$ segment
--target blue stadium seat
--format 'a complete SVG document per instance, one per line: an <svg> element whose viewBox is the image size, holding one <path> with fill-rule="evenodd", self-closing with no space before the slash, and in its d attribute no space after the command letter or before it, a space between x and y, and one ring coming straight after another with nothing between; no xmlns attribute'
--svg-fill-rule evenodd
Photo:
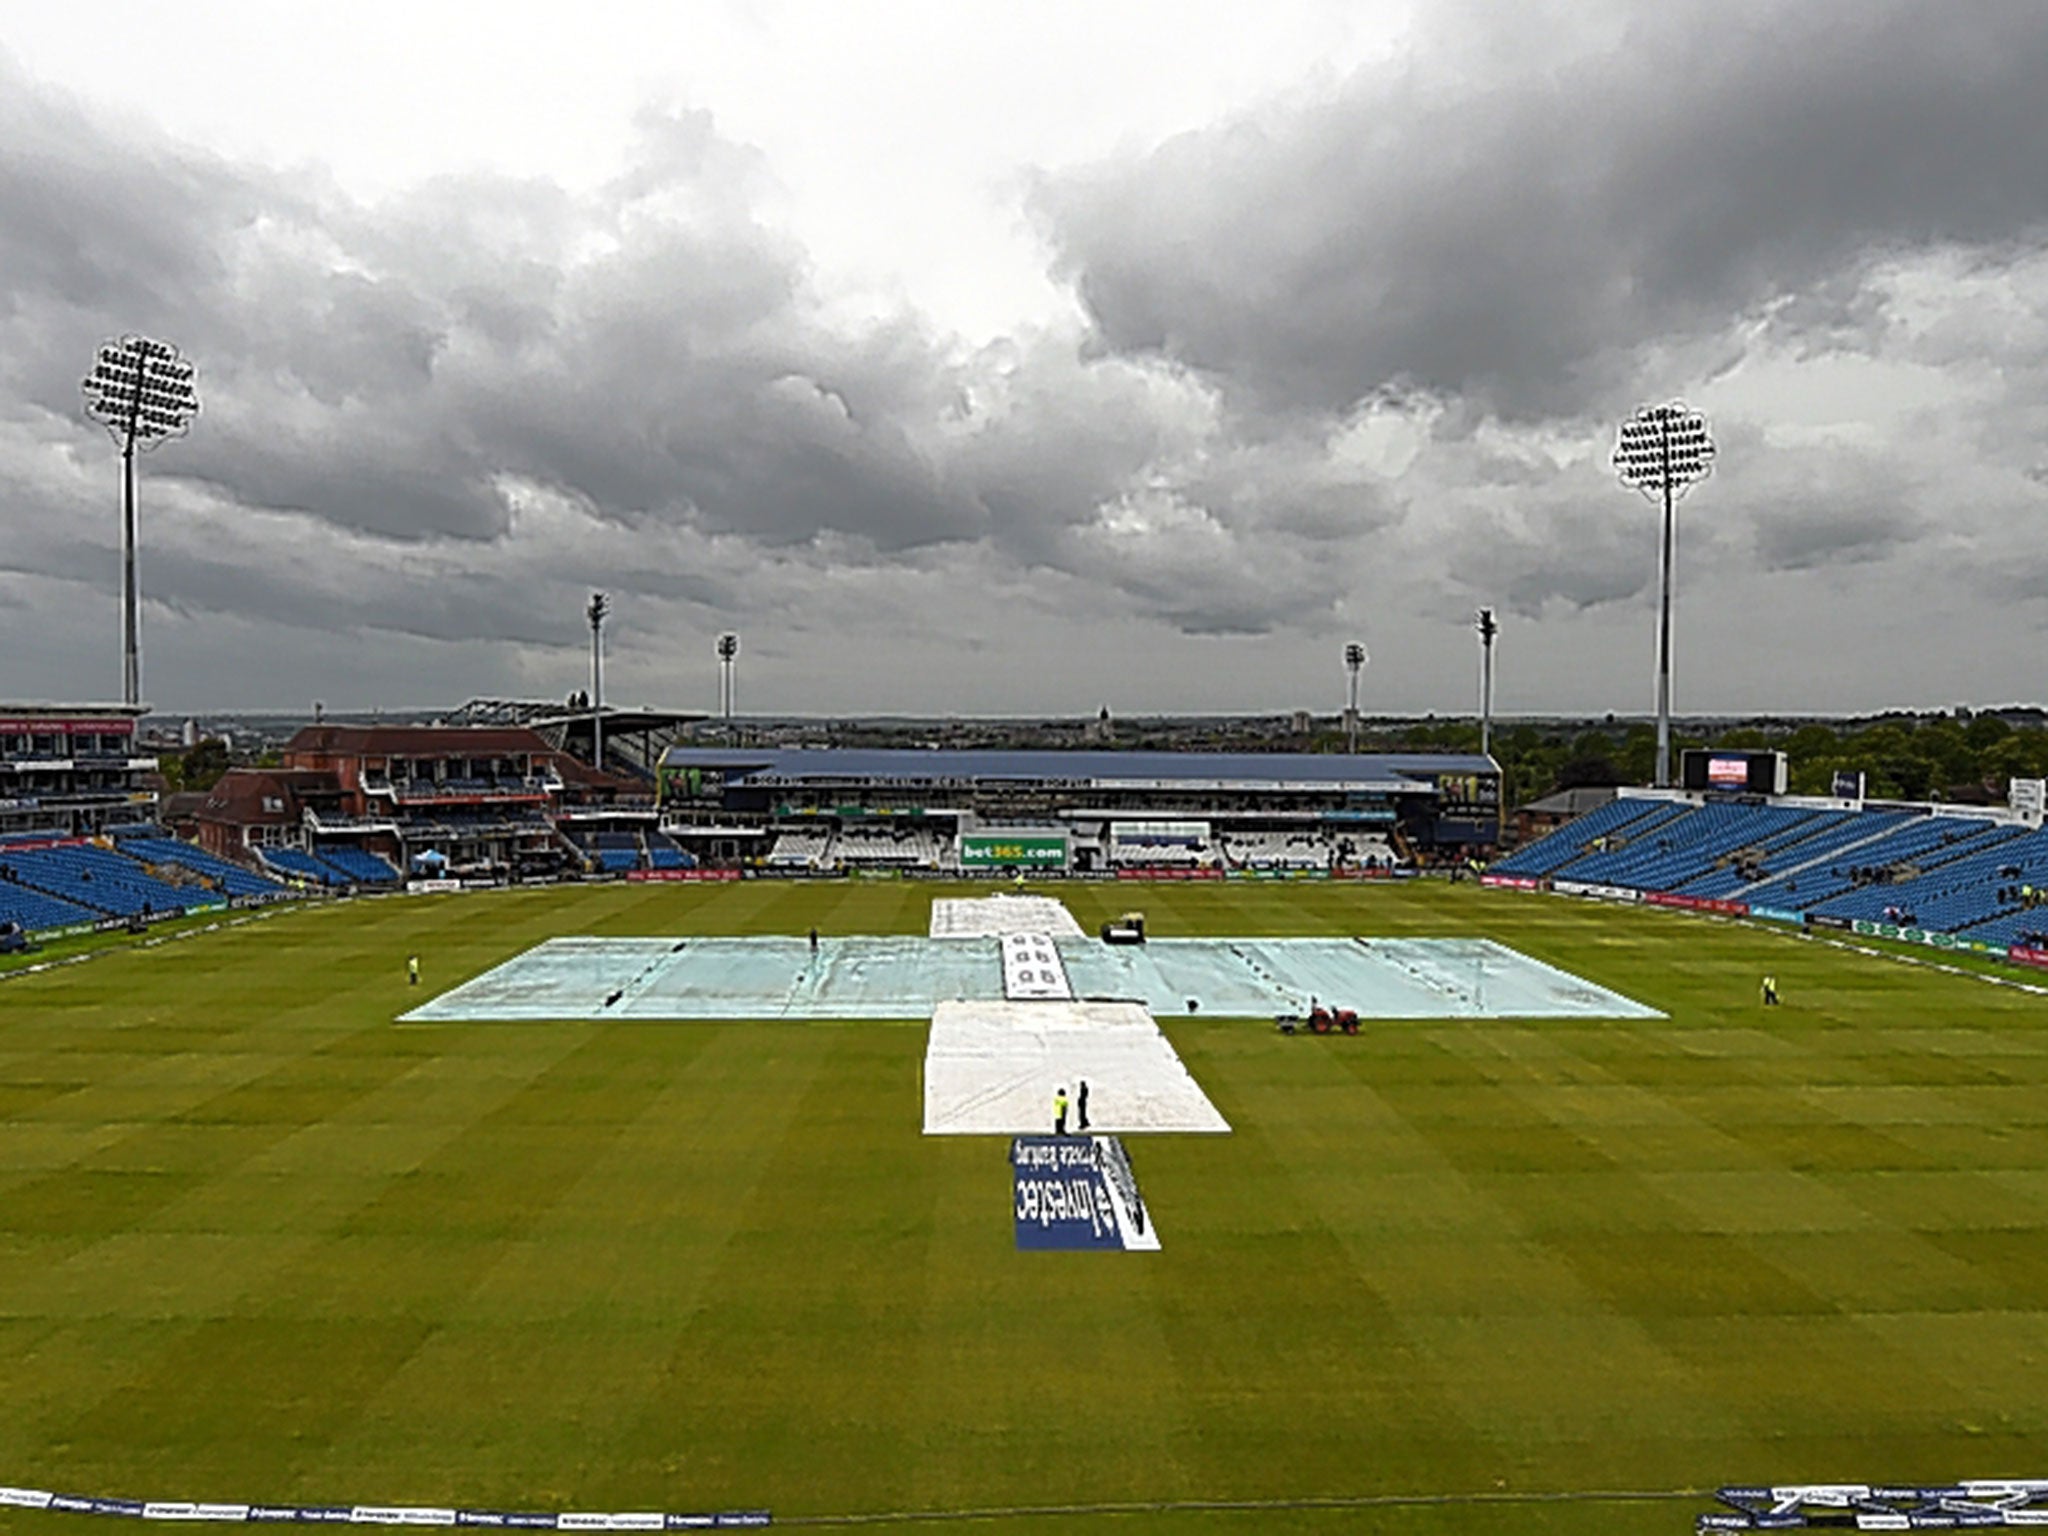
<svg viewBox="0 0 2048 1536"><path fill-rule="evenodd" d="M71 904L114 916L134 916L221 905L225 899L219 892L172 885L151 876L141 864L121 854L88 843L41 849L0 848L0 877L33 888Z"/></svg>
<svg viewBox="0 0 2048 1536"><path fill-rule="evenodd" d="M1495 872L1528 876L1550 874L1587 852L1594 838L1617 834L1670 804L1662 800L1623 797L1608 803L1510 854L1491 866Z"/></svg>
<svg viewBox="0 0 2048 1536"><path fill-rule="evenodd" d="M317 858L341 873L353 882L366 885L397 885L402 879L400 872L387 861L356 846L344 844L327 844L317 848Z"/></svg>
<svg viewBox="0 0 2048 1536"><path fill-rule="evenodd" d="M0 880L0 922L16 922L25 930L32 932L92 923L102 918L102 913L8 881Z"/></svg>
<svg viewBox="0 0 2048 1536"><path fill-rule="evenodd" d="M219 882L227 895L238 897L276 896L289 894L289 888L279 882L242 868L194 846L174 839L159 837L126 837L119 843L123 851L148 864L176 864Z"/></svg>

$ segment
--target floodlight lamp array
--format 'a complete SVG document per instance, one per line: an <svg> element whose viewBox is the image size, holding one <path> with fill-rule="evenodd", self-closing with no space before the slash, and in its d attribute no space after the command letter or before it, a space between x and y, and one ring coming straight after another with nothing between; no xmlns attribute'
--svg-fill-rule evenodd
<svg viewBox="0 0 2048 1536"><path fill-rule="evenodd" d="M716 643L717 656L722 660L730 661L735 658L739 649L739 637L734 633L728 632L720 635Z"/></svg>
<svg viewBox="0 0 2048 1536"><path fill-rule="evenodd" d="M1623 484L1647 492L1682 492L1686 487L1709 476L1716 450L1703 415L1678 400L1661 405L1641 407L1622 424L1613 462Z"/></svg>
<svg viewBox="0 0 2048 1536"><path fill-rule="evenodd" d="M1365 647L1361 644L1354 642L1346 645L1344 655L1345 664L1354 671L1365 665L1368 659Z"/></svg>
<svg viewBox="0 0 2048 1536"><path fill-rule="evenodd" d="M147 450L184 433L199 410L193 365L181 359L175 347L140 336L129 336L99 347L92 371L81 383L88 415L105 425L117 443Z"/></svg>

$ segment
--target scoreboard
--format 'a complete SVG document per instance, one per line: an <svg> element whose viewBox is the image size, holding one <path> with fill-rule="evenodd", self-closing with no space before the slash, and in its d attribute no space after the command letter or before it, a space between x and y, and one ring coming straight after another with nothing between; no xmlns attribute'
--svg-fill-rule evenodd
<svg viewBox="0 0 2048 1536"><path fill-rule="evenodd" d="M1783 752L1700 749L1688 749L1682 755L1681 786L1688 791L1783 795L1786 791L1788 776L1787 757Z"/></svg>

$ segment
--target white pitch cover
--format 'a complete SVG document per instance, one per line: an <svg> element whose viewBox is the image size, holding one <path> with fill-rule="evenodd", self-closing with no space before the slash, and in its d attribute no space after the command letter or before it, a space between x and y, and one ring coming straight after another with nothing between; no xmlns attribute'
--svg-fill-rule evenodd
<svg viewBox="0 0 2048 1536"><path fill-rule="evenodd" d="M1005 934L1000 941L1004 983L1004 997L1010 1001L1072 1001L1073 992L1061 958L1050 936L1043 934Z"/></svg>

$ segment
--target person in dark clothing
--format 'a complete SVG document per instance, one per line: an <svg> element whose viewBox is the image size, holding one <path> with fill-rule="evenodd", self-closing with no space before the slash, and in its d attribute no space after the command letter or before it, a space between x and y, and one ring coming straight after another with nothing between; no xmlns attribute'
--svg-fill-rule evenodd
<svg viewBox="0 0 2048 1536"><path fill-rule="evenodd" d="M1076 1105L1078 1118L1077 1130L1085 1134L1091 1129L1088 1110L1089 1088L1086 1080L1080 1080L1078 1087L1078 1092Z"/></svg>
<svg viewBox="0 0 2048 1536"><path fill-rule="evenodd" d="M818 929L814 926L809 929L809 950L813 960L818 956L820 943Z"/></svg>

